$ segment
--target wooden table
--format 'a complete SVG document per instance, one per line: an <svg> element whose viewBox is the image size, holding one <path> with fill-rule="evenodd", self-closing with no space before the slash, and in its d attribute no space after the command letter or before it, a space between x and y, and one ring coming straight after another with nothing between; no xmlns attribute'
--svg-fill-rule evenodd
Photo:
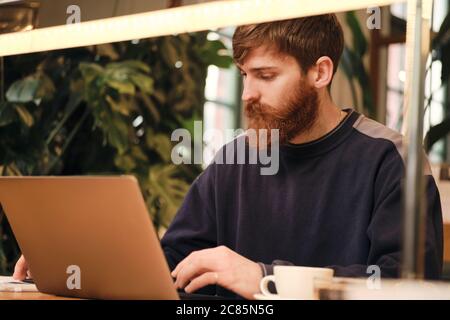
<svg viewBox="0 0 450 320"><path fill-rule="evenodd" d="M367 279L363 278L334 278L332 283L326 287L318 288L319 298L325 300L416 300L450 300L450 283L443 281L430 281L402 279L382 279L378 286L375 286L375 283L368 283Z"/></svg>
<svg viewBox="0 0 450 320"><path fill-rule="evenodd" d="M450 262L450 223L445 223L444 226L444 261L446 262Z"/></svg>
<svg viewBox="0 0 450 320"><path fill-rule="evenodd" d="M0 292L0 300L78 300L80 299L63 297L52 295L46 294L38 292Z"/></svg>

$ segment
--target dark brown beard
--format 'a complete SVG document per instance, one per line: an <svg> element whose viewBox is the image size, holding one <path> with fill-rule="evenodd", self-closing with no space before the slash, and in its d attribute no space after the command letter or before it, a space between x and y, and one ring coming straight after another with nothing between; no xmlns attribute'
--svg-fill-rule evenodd
<svg viewBox="0 0 450 320"><path fill-rule="evenodd" d="M267 129L267 147L271 142L271 129L279 129L279 144L283 145L299 134L309 131L316 121L318 114L318 95L314 88L308 85L305 80L301 82L295 91L279 106L271 106L266 104L256 103L247 103L245 106L245 115L248 120L248 128L256 130L258 138L261 129Z"/></svg>

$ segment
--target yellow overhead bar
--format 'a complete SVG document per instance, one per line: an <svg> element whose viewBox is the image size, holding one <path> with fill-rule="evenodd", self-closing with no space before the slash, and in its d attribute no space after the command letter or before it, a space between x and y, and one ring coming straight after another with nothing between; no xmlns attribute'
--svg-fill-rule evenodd
<svg viewBox="0 0 450 320"><path fill-rule="evenodd" d="M394 3L406 2L403 0L281 0L224 0L205 3L123 16L33 30L0 35L0 56L4 56L59 49L122 41L213 29L229 26L279 20L328 13L332 13L386 5Z"/></svg>

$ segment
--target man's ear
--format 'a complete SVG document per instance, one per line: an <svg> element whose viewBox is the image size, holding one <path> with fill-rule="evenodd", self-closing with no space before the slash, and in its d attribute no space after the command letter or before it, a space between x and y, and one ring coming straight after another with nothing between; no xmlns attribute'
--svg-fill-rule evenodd
<svg viewBox="0 0 450 320"><path fill-rule="evenodd" d="M312 86L318 89L326 87L330 84L333 77L333 68L334 68L332 60L327 56L322 56L317 60L315 65L310 69L309 80Z"/></svg>

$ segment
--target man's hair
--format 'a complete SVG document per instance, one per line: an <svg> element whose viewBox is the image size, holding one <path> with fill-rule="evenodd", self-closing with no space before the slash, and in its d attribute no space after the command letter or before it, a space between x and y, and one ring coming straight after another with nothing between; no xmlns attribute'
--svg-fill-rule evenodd
<svg viewBox="0 0 450 320"><path fill-rule="evenodd" d="M343 49L344 43L343 32L335 14L327 14L325 15L312 16L287 20L240 26L236 29L233 38L233 57L236 63L242 64L248 53L253 49L263 46L274 47L277 51L294 57L299 64L303 72L307 72L310 67L314 65L321 56L327 56L333 61L333 76L336 71Z"/></svg>

